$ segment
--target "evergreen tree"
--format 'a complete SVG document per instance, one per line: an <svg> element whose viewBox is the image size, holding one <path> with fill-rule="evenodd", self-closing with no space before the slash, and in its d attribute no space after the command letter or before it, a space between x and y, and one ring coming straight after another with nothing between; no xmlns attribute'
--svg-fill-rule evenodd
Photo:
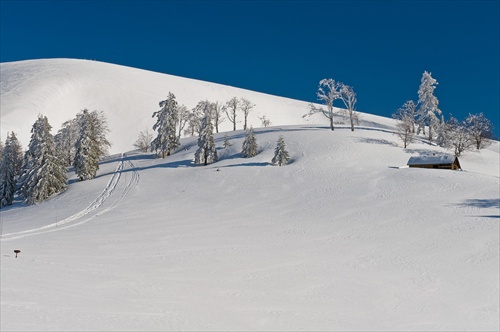
<svg viewBox="0 0 500 332"><path fill-rule="evenodd" d="M54 137L56 147L59 152L65 161L66 165L69 166L73 164L76 151L75 148L79 133L78 126L76 119L72 119L67 121L62 124L62 127Z"/></svg>
<svg viewBox="0 0 500 332"><path fill-rule="evenodd" d="M21 192L27 204L34 204L42 201L48 198L52 195L60 192L66 188L67 176L64 162L60 159L55 147L54 139L50 132L51 128L47 118L40 114L36 122L35 122L31 131L32 135L24 160L23 167L23 173L20 180L21 186Z"/></svg>
<svg viewBox="0 0 500 332"><path fill-rule="evenodd" d="M99 168L99 160L100 156L97 142L95 138L96 136L95 129L90 112L86 108L80 113L78 114L76 120L79 132L77 141L76 142L76 151L74 161L75 172L82 181L94 178Z"/></svg>
<svg viewBox="0 0 500 332"><path fill-rule="evenodd" d="M16 169L15 171L16 165L15 166L17 154L14 140L17 141L16 137L13 132L11 136L8 135L0 162L0 207L11 205L13 201L16 190Z"/></svg>
<svg viewBox="0 0 500 332"><path fill-rule="evenodd" d="M226 133L224 137L223 148L226 149L227 149L232 146L232 142L231 144L227 135Z"/></svg>
<svg viewBox="0 0 500 332"><path fill-rule="evenodd" d="M281 135L278 140L277 145L275 149L275 154L272 160L273 165L274 164L278 164L278 166L282 166L283 164L287 164L289 160L289 154L286 148L285 142L283 137Z"/></svg>
<svg viewBox="0 0 500 332"><path fill-rule="evenodd" d="M207 165L208 163L212 163L216 161L218 157L217 154L214 137L213 136L213 127L210 114L207 112L202 120L202 124L198 141L198 149L195 154L195 164L202 164Z"/></svg>
<svg viewBox="0 0 500 332"><path fill-rule="evenodd" d="M436 131L439 125L439 120L437 116L441 115L441 111L438 107L439 101L434 95L434 91L438 82L430 75L432 74L425 71L424 72L421 79L421 84L418 91L419 101L418 99L419 108L417 112L419 117L419 121L418 122L419 126L418 131L422 130L425 135L425 125L427 122L429 130L428 133L429 144L433 138L433 132Z"/></svg>
<svg viewBox="0 0 500 332"><path fill-rule="evenodd" d="M159 105L162 108L158 111L153 113L153 117L157 117L157 121L153 127L153 130L156 130L158 134L151 144L151 149L157 152L161 153L162 159L171 154L171 152L179 147L179 139L177 135L176 128L179 121L178 108L174 93L169 92L169 97L165 100L160 102Z"/></svg>
<svg viewBox="0 0 500 332"><path fill-rule="evenodd" d="M248 158L252 157L258 154L258 147L253 129L251 126L250 128L246 133L245 139L242 146L242 152L241 152L243 157Z"/></svg>

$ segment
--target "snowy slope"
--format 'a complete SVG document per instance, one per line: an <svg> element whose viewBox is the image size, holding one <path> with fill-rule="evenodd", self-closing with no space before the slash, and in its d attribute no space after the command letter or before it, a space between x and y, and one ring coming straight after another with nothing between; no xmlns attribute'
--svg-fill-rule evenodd
<svg viewBox="0 0 500 332"><path fill-rule="evenodd" d="M499 198L498 152L485 150L460 159L465 171L398 169L412 155L442 150L417 142L405 153L394 136L382 130L330 131L324 126L286 126L256 129L261 154L251 159L240 158L239 151L243 138L243 131L229 132L233 146L227 151L220 150L222 160L207 167L191 165L197 139L183 139L181 150L166 159L156 159L150 154L130 152L123 156L117 155L102 163L99 178L84 182L73 181L66 192L40 205L27 207L19 203L2 212L1 308L2 330L311 330L423 330L469 330L494 331L499 329ZM282 168L269 165L278 135L284 135L293 162ZM13 249L23 250L18 259L14 258ZM222 133L217 136L217 145L222 146Z"/></svg>
<svg viewBox="0 0 500 332"><path fill-rule="evenodd" d="M363 113L364 125L353 132L344 127L330 132L323 117L303 119L307 103L208 83L91 61L69 60L39 60L1 64L2 130L30 129L39 111L47 115L55 128L84 107L106 110L111 125L115 152L129 151L139 131L152 124L150 116L167 91L175 92L179 101L191 108L199 99L226 100L235 95L251 99L258 105L252 121L259 128L258 116L265 114L276 126L255 129L261 154L249 159L240 158L243 131L227 132L234 146L227 150L219 150L221 161L206 167L192 165L197 138L182 138L182 148L164 160L135 151L114 155L103 161L97 179L80 183L71 171L69 189L42 204L26 206L20 202L0 211L1 235L0 330L43 331L246 330L411 331L499 331L500 153L498 142L479 152L468 152L459 160L465 171L454 171L399 168L412 156L445 151L417 141L405 151L390 130L393 121ZM282 168L269 165L278 136L283 135L293 161ZM220 148L225 133L215 136ZM14 258L14 249L22 250L18 258ZM29 134L20 139L27 145Z"/></svg>
<svg viewBox="0 0 500 332"><path fill-rule="evenodd" d="M63 122L72 118L82 109L101 110L106 113L111 131L109 138L112 144L111 153L118 153L130 150L140 131L153 128L154 120L151 115L159 109L158 103L167 98L169 90L175 94L178 102L191 109L201 100L219 101L224 102L235 96L247 98L256 105L255 110L249 114L249 124L259 128L261 124L259 118L264 115L275 125L289 125L307 123L325 123L325 117L302 118L308 111L308 103L227 86L95 61L68 59L47 59L4 63L0 63L0 100L2 141L8 131L14 131L23 145L28 145L31 127L40 113L47 116L55 134ZM365 125L373 125L373 122L392 124L390 120L368 114L362 117ZM231 130L233 125L226 120L221 126L221 130ZM242 123L238 123L238 128L242 128ZM317 88L311 87L313 91Z"/></svg>

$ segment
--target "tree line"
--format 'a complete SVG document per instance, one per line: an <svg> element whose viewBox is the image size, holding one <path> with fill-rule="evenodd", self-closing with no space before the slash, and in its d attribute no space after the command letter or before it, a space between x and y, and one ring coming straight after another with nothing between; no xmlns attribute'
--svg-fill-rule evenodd
<svg viewBox="0 0 500 332"><path fill-rule="evenodd" d="M418 101L408 100L393 114L393 118L398 119L396 134L402 142L405 149L411 143L421 134L425 137L430 144L434 143L445 148L453 150L456 156L460 156L464 151L474 149L478 150L482 149L488 145L492 136L493 125L490 120L485 117L483 113L475 114L470 113L466 118L460 121L451 115L446 121L439 106L438 98L433 94L438 84L437 80L432 77L431 73L425 71L422 76L420 85L418 91Z"/></svg>
<svg viewBox="0 0 500 332"><path fill-rule="evenodd" d="M459 156L465 151L475 149L480 150L487 146L492 138L493 126L490 120L485 117L483 113L475 114L469 114L465 119L460 121L451 115L446 121L439 106L438 98L434 94L438 81L432 77L431 73L424 71L418 91L418 101L409 100L393 113L392 117L398 121L395 134L402 140L404 149L420 135L425 137L429 144L434 143L444 148L453 150L455 155ZM351 131L354 131L354 125L359 124L360 118L359 114L355 109L357 98L354 89L350 86L330 78L320 80L317 92L317 98L326 108L318 107L311 103L309 115L320 113L329 119L330 129L334 131L335 117L349 118ZM345 108L335 112L334 101L341 100Z"/></svg>
<svg viewBox="0 0 500 332"><path fill-rule="evenodd" d="M194 156L194 164L207 165L218 161L218 155L214 137L214 129L218 134L218 125L223 121L222 114L226 112L227 118L233 125L233 131L236 130L236 119L239 111L243 112L244 124L243 128L246 132L241 153L243 157L248 158L258 155L258 147L252 127L248 128L247 116L255 105L247 99L234 97L224 104L217 102L201 101L189 112L184 105L179 105L174 94L169 92L167 99L159 102L160 110L154 112L152 117L157 119L152 129L156 132L156 138L147 130L140 133L134 146L145 151L155 152L157 157L166 158L180 146L180 137L184 126L188 125L188 134L194 135L195 131L198 135L198 147ZM273 164L283 165L289 160L288 153L285 149L285 143L281 137L279 153L273 160ZM226 134L223 146L225 150L232 145ZM270 122L265 116L261 118L264 126L268 126Z"/></svg>
<svg viewBox="0 0 500 332"><path fill-rule="evenodd" d="M46 116L39 115L31 130L31 138L27 149L23 154L21 146L14 132L10 133L1 151L0 186L0 208L12 204L16 193L22 196L26 204L36 204L65 189L67 185L67 166L74 166L75 172L81 181L94 178L99 168L99 161L101 157L107 154L110 144L106 137L109 131L104 113L99 111L89 111L85 108L73 119L65 122L59 131L54 137L51 133L52 128Z"/></svg>

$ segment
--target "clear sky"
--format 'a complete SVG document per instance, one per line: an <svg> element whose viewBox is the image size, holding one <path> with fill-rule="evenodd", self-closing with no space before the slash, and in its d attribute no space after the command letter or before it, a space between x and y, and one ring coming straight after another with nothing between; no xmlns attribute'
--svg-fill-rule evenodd
<svg viewBox="0 0 500 332"><path fill-rule="evenodd" d="M435 92L446 119L451 114L461 120L469 113L483 112L494 123L496 136L500 137L500 62L499 49L500 39L500 0L447 1L283 1L131 1L42 1L0 0L0 62L47 58L68 58L91 59L224 84L306 101L315 101L318 82L324 78L331 78L353 86L358 96L357 110L364 112L389 116L408 99L418 100L417 92L423 71L428 70L439 83Z"/></svg>

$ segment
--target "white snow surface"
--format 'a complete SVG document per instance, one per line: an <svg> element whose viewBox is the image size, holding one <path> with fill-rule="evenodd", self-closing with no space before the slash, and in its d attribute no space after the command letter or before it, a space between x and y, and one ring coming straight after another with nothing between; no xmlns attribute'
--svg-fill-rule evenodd
<svg viewBox="0 0 500 332"><path fill-rule="evenodd" d="M152 118L153 113L159 109L158 103L167 98L169 92L173 92L179 104L184 104L190 109L203 100L225 102L233 97L246 98L256 105L254 109L249 115L249 124L259 128L261 124L259 117L265 116L274 125L291 125L324 122L322 115L303 117L309 110L309 103L222 85L96 61L69 59L46 59L0 63L0 100L2 141L8 132L13 130L24 147L29 143L31 128L39 113L47 116L55 135L65 121L73 118L83 109L103 111L107 117L110 130L111 153L121 153L132 149L140 131L151 129L156 120ZM392 125L392 120L367 114L362 119L362 125L373 125L373 123ZM220 125L220 130L232 130L232 124L227 120ZM243 128L243 115L237 114L237 128Z"/></svg>
<svg viewBox="0 0 500 332"><path fill-rule="evenodd" d="M500 156L498 142L479 152L468 152L459 160L464 171L402 168L411 156L447 152L419 141L410 145L406 152L390 129L392 120L364 114L365 124L353 132L342 126L331 132L325 118L315 117L316 124L303 124L307 103L240 90L244 97L253 96L276 126L254 129L261 152L254 158L240 158L244 131L221 132L215 136L221 160L208 166L193 166L196 138L183 138L180 150L163 160L138 151L115 154L102 161L97 179L79 182L71 169L69 189L41 204L27 206L20 202L1 210L1 239L0 330L30 331L214 330L221 331L275 330L382 331L499 331ZM213 98L224 100L234 95L234 88L87 61L52 60L84 76L95 66L122 72L115 87L101 85L103 97L94 89L95 99L118 103L108 91L135 85L128 78L148 76L180 82L194 91L206 83L214 89ZM32 86L47 87L47 103L63 90L38 85L37 79L20 79L25 68L51 60L2 64L2 133L6 114L11 129L22 112L32 115L28 109L4 109L4 70L10 70L19 83L10 95ZM107 114L133 127L124 130L116 123L113 132L133 133L131 141L147 122L163 92L151 96L153 108L137 112L112 109ZM282 167L270 165L277 139L283 134L292 163ZM59 109L58 121L64 121L79 110L80 106L70 114ZM225 133L234 145L227 150L221 149ZM51 68L37 76L57 76ZM128 90L122 98L141 99ZM78 81L68 74L66 83L71 85ZM15 105L15 99L11 95L5 105ZM18 74L9 66L22 66ZM101 80L112 80L108 71ZM72 96L79 95L76 84ZM15 259L14 250L22 250ZM41 97L34 105L44 103Z"/></svg>

